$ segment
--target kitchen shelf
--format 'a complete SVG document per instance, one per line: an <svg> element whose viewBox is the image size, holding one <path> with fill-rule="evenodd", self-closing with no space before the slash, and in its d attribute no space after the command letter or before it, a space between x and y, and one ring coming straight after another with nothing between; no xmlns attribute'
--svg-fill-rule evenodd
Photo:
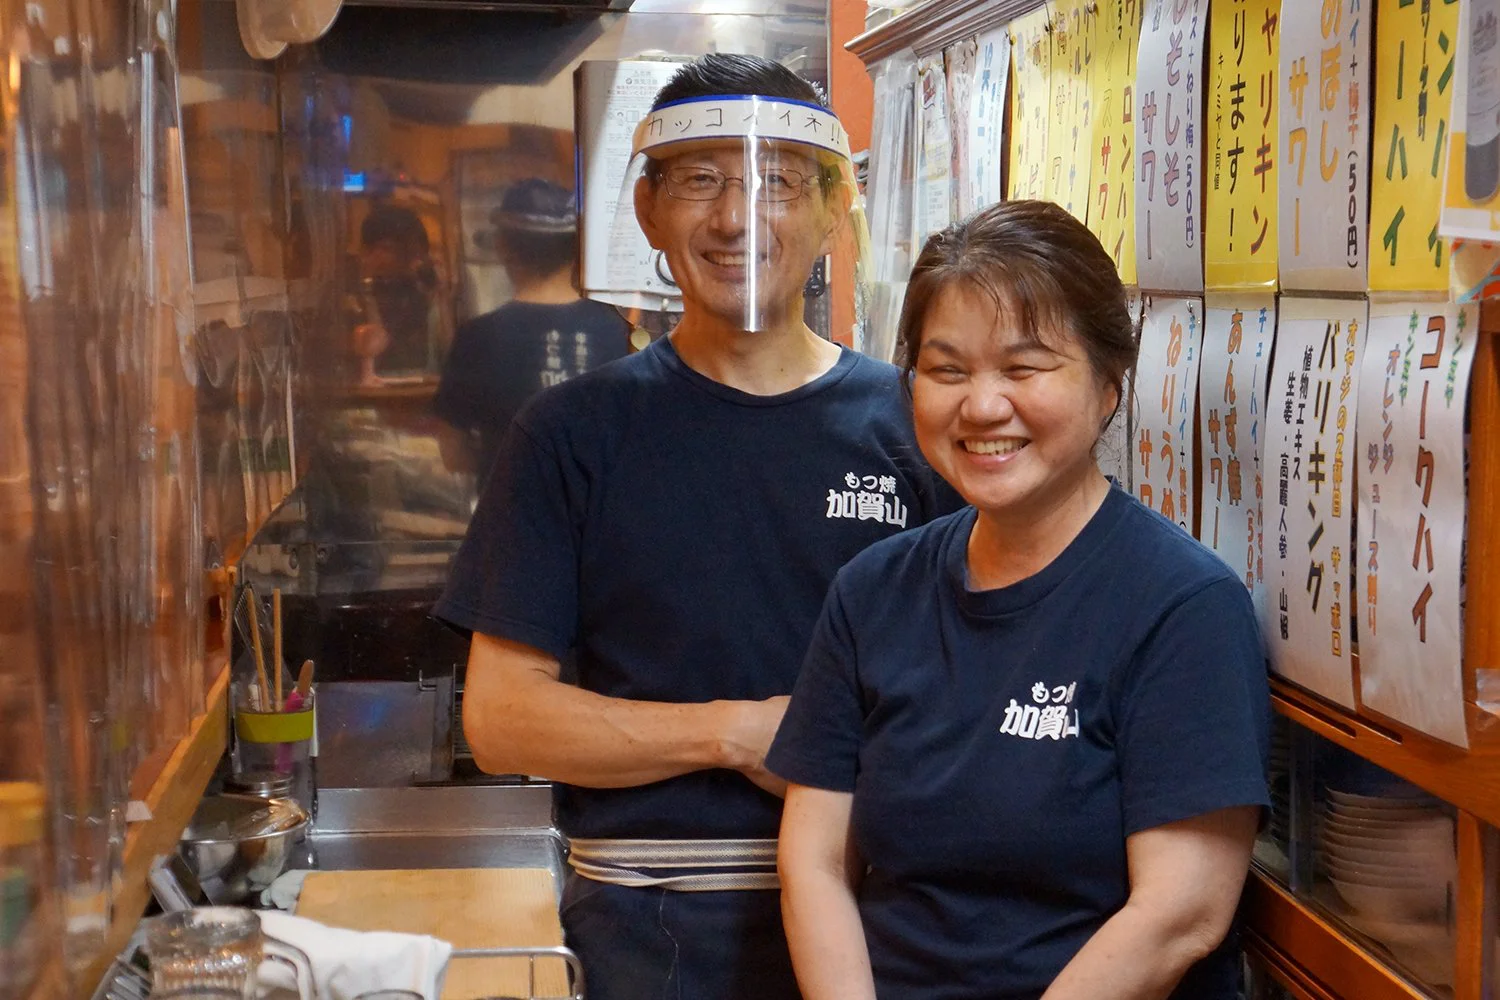
<svg viewBox="0 0 1500 1000"><path fill-rule="evenodd" d="M1293 897L1290 893L1256 869L1247 882L1241 913L1246 919L1247 950L1269 957L1269 963L1284 973L1289 969L1298 970L1292 978L1302 979L1307 996L1321 999L1330 994L1350 1000L1428 1000L1428 994L1407 982L1329 922Z"/></svg>
<svg viewBox="0 0 1500 1000"><path fill-rule="evenodd" d="M113 893L111 921L102 950L80 980L91 992L132 935L151 896L147 880L154 859L174 851L182 830L186 827L228 743L228 662L222 655L209 659L206 671L217 678L209 690L204 713L193 720L186 736L177 745L164 764L140 795L133 786L132 796L145 803L152 818L129 826L123 852L122 873Z"/></svg>

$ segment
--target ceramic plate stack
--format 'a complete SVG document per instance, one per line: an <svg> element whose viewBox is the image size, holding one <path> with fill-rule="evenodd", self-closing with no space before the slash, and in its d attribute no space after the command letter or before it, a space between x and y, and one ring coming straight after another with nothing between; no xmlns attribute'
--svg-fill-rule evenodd
<svg viewBox="0 0 1500 1000"><path fill-rule="evenodd" d="M1286 726L1273 727L1269 753L1268 780L1271 807L1267 825L1256 845L1255 858L1264 867L1284 877L1288 874L1290 863L1286 852L1289 843L1291 774L1290 769L1290 737Z"/></svg>
<svg viewBox="0 0 1500 1000"><path fill-rule="evenodd" d="M1329 788L1326 794L1317 834L1319 862L1336 891L1348 906L1350 923L1387 947L1406 968L1431 985L1451 984L1453 961L1450 912L1457 867L1454 822L1440 801L1414 792L1382 795L1357 794Z"/></svg>

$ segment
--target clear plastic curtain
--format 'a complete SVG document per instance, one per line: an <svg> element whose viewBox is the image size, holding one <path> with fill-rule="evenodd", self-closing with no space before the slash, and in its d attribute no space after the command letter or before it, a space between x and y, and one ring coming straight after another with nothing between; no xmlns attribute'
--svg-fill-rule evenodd
<svg viewBox="0 0 1500 1000"><path fill-rule="evenodd" d="M909 50L882 61L874 79L874 118L872 125L870 172L866 194L871 231L872 262L865 353L890 361L895 347L896 328L911 267L916 258L914 204L917 60Z"/></svg>
<svg viewBox="0 0 1500 1000"><path fill-rule="evenodd" d="M31 508L26 560L30 584L29 645L43 683L51 775L51 815L68 964L76 970L97 956L107 929L110 885L120 865L131 779L149 754L182 735L202 699L203 605L192 368L188 364L192 326L187 223L172 38L173 12L167 3L106 4L75 0L39 5L2 0L9 44L8 80L15 109L4 122L15 175L8 180L14 215L2 220L14 241L20 350L0 356L5 378L22 384L24 459Z"/></svg>

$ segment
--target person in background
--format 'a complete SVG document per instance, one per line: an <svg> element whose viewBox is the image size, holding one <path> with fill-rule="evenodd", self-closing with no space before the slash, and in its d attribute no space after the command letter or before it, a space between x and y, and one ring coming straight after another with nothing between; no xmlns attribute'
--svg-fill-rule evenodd
<svg viewBox="0 0 1500 1000"><path fill-rule="evenodd" d="M379 203L366 216L360 226L360 290L350 297L349 310L355 319L352 340L354 353L361 361L360 382L377 385L383 377L418 374L431 368L436 350L433 311L439 284L426 229L416 213L404 207Z"/></svg>
<svg viewBox="0 0 1500 1000"><path fill-rule="evenodd" d="M763 768L824 594L838 567L866 546L952 507L916 450L896 368L823 340L804 323L804 284L848 218L854 194L846 143L821 91L778 64L744 55L715 54L683 66L655 98L683 127L675 136L657 134L655 112L636 130L633 166L643 171L625 198L682 293L682 318L673 331L637 353L549 388L531 400L510 425L436 615L473 634L463 705L464 732L481 769L553 779L557 824L570 839L570 872L560 909L567 942L583 959L591 1000L789 1000L798 996L780 918L774 858L783 784ZM806 143L763 138L761 131L789 113L817 126ZM558 680L563 657L576 661L577 686Z"/></svg>
<svg viewBox="0 0 1500 1000"><path fill-rule="evenodd" d="M1161 1000L1235 1000L1239 954L1230 933L1267 791L1269 700L1265 655L1249 593L1216 555L1103 477L1093 457L1095 443L1116 412L1137 348L1123 288L1109 257L1089 230L1053 203L1020 201L993 206L929 239L913 271L898 332L921 451L972 507L873 546L847 564L833 584L767 766L791 783L779 842L784 911L797 974L806 1000Z"/></svg>
<svg viewBox="0 0 1500 1000"><path fill-rule="evenodd" d="M460 324L445 363L434 403L435 413L467 439L461 464L483 476L489 471L505 430L524 402L537 392L628 354L630 328L615 308L580 297L573 279L578 248L576 215L572 192L542 179L526 179L509 186L492 218L494 247L515 290L513 298L498 309ZM450 469L460 463L449 458Z"/></svg>

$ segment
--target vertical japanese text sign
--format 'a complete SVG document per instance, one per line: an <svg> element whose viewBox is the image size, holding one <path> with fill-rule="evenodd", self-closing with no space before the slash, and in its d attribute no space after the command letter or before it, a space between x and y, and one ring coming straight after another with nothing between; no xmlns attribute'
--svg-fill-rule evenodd
<svg viewBox="0 0 1500 1000"><path fill-rule="evenodd" d="M1050 99L1052 35L1049 29L1049 10L1043 6L1013 22L1011 55L1013 72L1012 89L1011 155L1009 185L1011 199L1043 199L1047 193L1046 178Z"/></svg>
<svg viewBox="0 0 1500 1000"><path fill-rule="evenodd" d="M1379 69L1374 86L1373 174L1371 182L1369 288L1380 291L1447 291L1447 253L1438 228L1443 185L1443 161L1454 89L1453 79L1458 38L1459 10L1458 0L1422 0L1418 3L1398 2L1381 5L1375 28L1375 44Z"/></svg>
<svg viewBox="0 0 1500 1000"><path fill-rule="evenodd" d="M1061 205L1081 221L1086 221L1092 162L1088 149L1092 136L1091 120L1094 108L1091 89L1093 63L1096 57L1098 17L1086 10L1093 0L1064 0L1055 7L1052 37L1051 113L1048 152L1047 198Z"/></svg>
<svg viewBox="0 0 1500 1000"><path fill-rule="evenodd" d="M1205 276L1208 289L1252 288L1275 289L1277 281L1277 193L1276 144L1279 125L1276 115L1278 32L1280 0L1217 0L1213 8L1209 60L1210 94L1207 129L1208 173L1205 220Z"/></svg>
<svg viewBox="0 0 1500 1000"><path fill-rule="evenodd" d="M1151 296L1146 301L1134 387L1132 481L1138 499L1192 534L1194 530L1193 502L1197 390L1202 336L1202 304L1200 299Z"/></svg>
<svg viewBox="0 0 1500 1000"><path fill-rule="evenodd" d="M1267 590L1263 619L1274 671L1344 707L1355 708L1351 653L1356 602L1349 589L1354 493L1355 442L1359 364L1368 312L1365 300L1282 298L1276 338L1275 362L1269 386L1263 464L1274 490L1265 497L1265 583Z"/></svg>
<svg viewBox="0 0 1500 1000"><path fill-rule="evenodd" d="M1255 597L1257 609L1264 605L1262 540L1264 535L1262 441L1264 434L1267 378L1276 322L1275 295L1263 291L1211 296L1207 302L1198 405L1201 433L1201 540L1224 559Z"/></svg>
<svg viewBox="0 0 1500 1000"><path fill-rule="evenodd" d="M1003 200L1002 161L1004 142L1006 91L1010 70L1011 44L1008 31L1002 29L984 33L978 38L977 71L967 151L970 188L973 200L962 208L961 214L965 215Z"/></svg>
<svg viewBox="0 0 1500 1000"><path fill-rule="evenodd" d="M1357 582L1364 614L1360 620L1361 702L1370 708L1439 739L1467 747L1462 664L1462 600L1465 511L1465 419L1468 385L1477 331L1477 308L1391 303L1373 306L1360 383L1359 425L1361 429Z"/></svg>
<svg viewBox="0 0 1500 1000"><path fill-rule="evenodd" d="M1206 36L1207 0L1153 0L1146 9L1137 62L1136 193L1137 274L1140 287L1151 290L1197 292L1203 289L1201 218L1202 73Z"/></svg>
<svg viewBox="0 0 1500 1000"><path fill-rule="evenodd" d="M1369 226L1367 213L1370 45L1373 7L1368 0L1284 0L1281 15L1280 76L1280 143L1284 165L1279 181L1280 272L1282 289L1314 291L1365 291Z"/></svg>
<svg viewBox="0 0 1500 1000"><path fill-rule="evenodd" d="M1134 193L1135 64L1139 42L1142 10L1146 0L1105 0L1100 4L1092 89L1096 103L1093 116L1093 192L1088 215L1088 225L1115 261L1122 281L1129 287L1137 281L1135 244Z"/></svg>

